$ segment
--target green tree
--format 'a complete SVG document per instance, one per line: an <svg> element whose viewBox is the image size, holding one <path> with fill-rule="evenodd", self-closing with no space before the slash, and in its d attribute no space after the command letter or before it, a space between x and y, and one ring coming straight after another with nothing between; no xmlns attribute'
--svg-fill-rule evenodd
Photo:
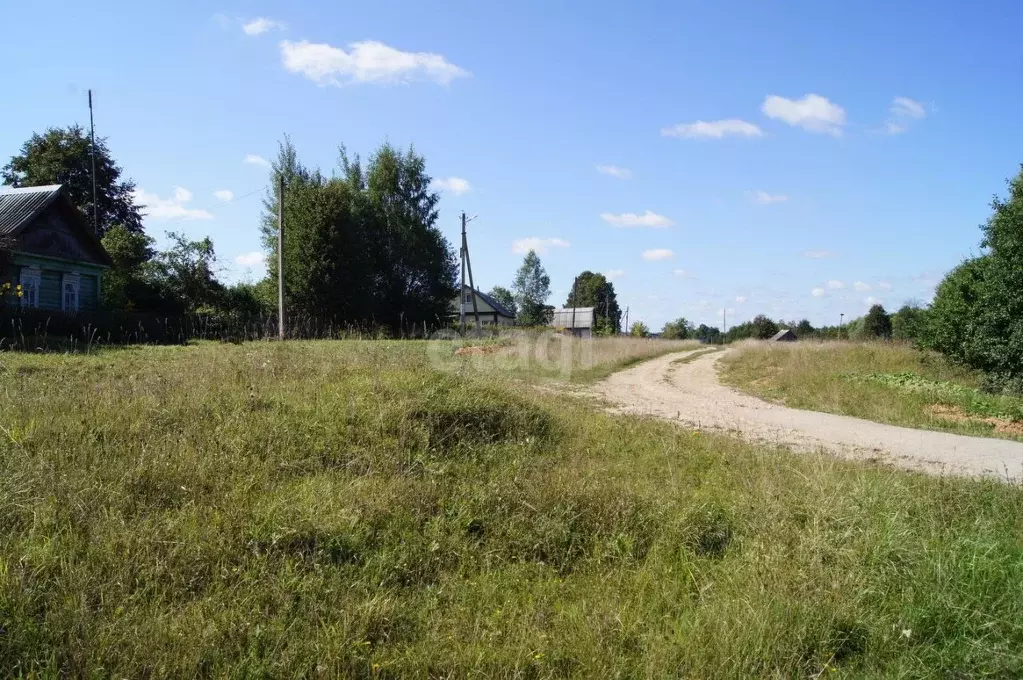
<svg viewBox="0 0 1023 680"><path fill-rule="evenodd" d="M635 337L647 337L649 334L649 329L645 323L639 321L635 321L631 326L629 334Z"/></svg>
<svg viewBox="0 0 1023 680"><path fill-rule="evenodd" d="M541 326L550 323L550 309L546 303L550 295L550 278L535 251L530 250L526 255L517 273L512 286L519 312L518 323L524 326Z"/></svg>
<svg viewBox="0 0 1023 680"><path fill-rule="evenodd" d="M42 134L34 134L0 171L4 183L19 187L61 184L73 204L85 214L91 227L93 220L92 156L89 136L78 124L65 128L51 128ZM131 179L122 179L122 170L111 157L105 138L96 138L95 158L98 236L102 236L115 225L120 225L129 232L142 232L142 211L135 204L133 196L135 185Z"/></svg>
<svg viewBox="0 0 1023 680"><path fill-rule="evenodd" d="M566 302L566 307L594 307L595 329L599 335L610 335L618 332L620 328L622 312L618 304L613 284L602 274L592 272L588 270L578 275L574 280Z"/></svg>
<svg viewBox="0 0 1023 680"><path fill-rule="evenodd" d="M159 294L148 277L147 264L154 258L153 239L141 231L137 232L130 231L121 225L113 225L102 238L103 245L114 265L102 276L102 297L104 305L112 309L129 310L151 310Z"/></svg>
<svg viewBox="0 0 1023 680"><path fill-rule="evenodd" d="M807 319L803 319L795 326L794 331L799 339L812 337L815 333L815 329Z"/></svg>
<svg viewBox="0 0 1023 680"><path fill-rule="evenodd" d="M927 310L915 301L906 303L895 313L891 315L892 333L893 339L907 341L919 341L923 334L927 321Z"/></svg>
<svg viewBox="0 0 1023 680"><path fill-rule="evenodd" d="M693 336L699 341L710 344L716 344L722 342L722 333L717 327L709 326L705 324L700 324L696 329Z"/></svg>
<svg viewBox="0 0 1023 680"><path fill-rule="evenodd" d="M754 317L751 323L752 327L752 337L763 340L772 338L779 330L779 325L765 315L761 314Z"/></svg>
<svg viewBox="0 0 1023 680"><path fill-rule="evenodd" d="M995 367L988 357L989 344L983 330L983 309L991 263L991 256L982 256L964 261L948 273L936 289L921 336L921 344L944 354L955 361L990 370Z"/></svg>
<svg viewBox="0 0 1023 680"><path fill-rule="evenodd" d="M182 233L168 232L167 237L171 242L170 247L158 253L148 267L154 280L173 300L177 301L186 312L210 311L222 305L224 287L216 278L216 257L213 244L209 237L196 241L189 240Z"/></svg>
<svg viewBox="0 0 1023 680"><path fill-rule="evenodd" d="M505 307L510 312L514 315L517 315L517 305L513 293L509 290L501 286L495 286L489 291L489 296Z"/></svg>
<svg viewBox="0 0 1023 680"><path fill-rule="evenodd" d="M683 317L673 321L667 322L662 329L661 336L667 339L688 339L694 337L695 331L693 324Z"/></svg>
<svg viewBox="0 0 1023 680"><path fill-rule="evenodd" d="M272 167L261 229L268 260L268 277L276 279L278 177L285 177L284 217L285 225L284 267L286 304L297 313L331 316L348 323L381 325L396 329L404 325L437 324L449 317L451 300L455 297L457 268L453 252L437 226L437 194L431 191L424 159L412 150L402 154L386 143L376 151L364 168L359 158L350 159L343 146L340 150L340 175L329 178L302 165L289 138L284 138Z"/></svg>
<svg viewBox="0 0 1023 680"><path fill-rule="evenodd" d="M891 337L892 331L892 323L890 317L881 304L874 304L869 310L867 314L863 319L862 334L864 338L871 339L878 338L887 339Z"/></svg>

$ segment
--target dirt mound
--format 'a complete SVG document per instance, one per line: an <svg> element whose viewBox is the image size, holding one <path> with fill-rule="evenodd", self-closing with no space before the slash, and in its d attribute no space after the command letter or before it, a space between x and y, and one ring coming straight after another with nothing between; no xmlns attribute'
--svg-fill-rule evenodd
<svg viewBox="0 0 1023 680"><path fill-rule="evenodd" d="M476 345L474 346L465 346L458 348L455 352L455 356L485 356L499 352L503 347L499 345Z"/></svg>

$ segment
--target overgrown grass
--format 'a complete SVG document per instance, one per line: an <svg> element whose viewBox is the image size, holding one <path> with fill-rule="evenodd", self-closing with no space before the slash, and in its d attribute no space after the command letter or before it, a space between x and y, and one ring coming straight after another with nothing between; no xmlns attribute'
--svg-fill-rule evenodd
<svg viewBox="0 0 1023 680"><path fill-rule="evenodd" d="M636 363L675 352L696 349L701 345L695 340L664 340L623 336L579 338L543 330L522 331L513 330L485 340L466 339L463 346L482 346L494 351L476 355L454 356L451 342L433 342L431 354L437 367L473 374L493 380L508 379L542 381L556 380L582 383L595 381Z"/></svg>
<svg viewBox="0 0 1023 680"><path fill-rule="evenodd" d="M920 351L906 345L889 343L806 343L784 344L747 343L722 360L721 380L761 397L794 407L848 415L876 421L919 428L944 430L967 434L1023 439L1023 427L1015 427L1023 413L1023 399L1011 396L986 394L981 391L983 375L951 364L939 355Z"/></svg>
<svg viewBox="0 0 1023 680"><path fill-rule="evenodd" d="M126 350L90 356L2 354L0 404L0 676L524 677L1018 677L1023 668L1023 490L991 481L944 479L752 446L643 419L607 416L582 404L433 368L424 342L296 342Z"/></svg>

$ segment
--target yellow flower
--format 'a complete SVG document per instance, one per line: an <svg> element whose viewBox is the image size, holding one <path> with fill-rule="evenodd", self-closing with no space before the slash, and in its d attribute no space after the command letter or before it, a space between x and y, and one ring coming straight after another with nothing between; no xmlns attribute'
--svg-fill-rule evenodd
<svg viewBox="0 0 1023 680"><path fill-rule="evenodd" d="M17 293L17 297L21 298L22 296L23 298L23 293L20 289Z"/></svg>

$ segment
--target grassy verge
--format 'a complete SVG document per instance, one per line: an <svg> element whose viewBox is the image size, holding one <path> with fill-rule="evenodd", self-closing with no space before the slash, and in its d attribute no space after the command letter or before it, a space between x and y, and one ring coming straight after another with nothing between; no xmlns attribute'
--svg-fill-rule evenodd
<svg viewBox="0 0 1023 680"><path fill-rule="evenodd" d="M616 336L585 339L562 335L551 332L512 332L484 341L467 339L465 350L447 341L431 342L431 353L436 365L486 380L499 381L504 380L551 381L584 383L597 381L613 373L640 362L675 352L697 349L701 345L693 340L677 341ZM480 351L471 351L478 346Z"/></svg>
<svg viewBox="0 0 1023 680"><path fill-rule="evenodd" d="M943 430L973 435L1023 439L1023 399L1011 396L986 394L981 391L982 375L950 364L938 355L922 352L905 345L880 343L747 344L723 359L722 381L764 398L794 407L853 416L876 421L918 428Z"/></svg>
<svg viewBox="0 0 1023 680"><path fill-rule="evenodd" d="M994 482L937 478L769 449L681 430L669 424L603 414L571 401L436 369L424 343L294 342L126 350L87 357L1 354L0 443L0 676L529 677L915 677L1020 676L1023 661L1023 490Z"/></svg>
<svg viewBox="0 0 1023 680"><path fill-rule="evenodd" d="M703 356L719 351L720 347L711 347L709 348L693 352L671 362L672 365L682 365L690 363Z"/></svg>

